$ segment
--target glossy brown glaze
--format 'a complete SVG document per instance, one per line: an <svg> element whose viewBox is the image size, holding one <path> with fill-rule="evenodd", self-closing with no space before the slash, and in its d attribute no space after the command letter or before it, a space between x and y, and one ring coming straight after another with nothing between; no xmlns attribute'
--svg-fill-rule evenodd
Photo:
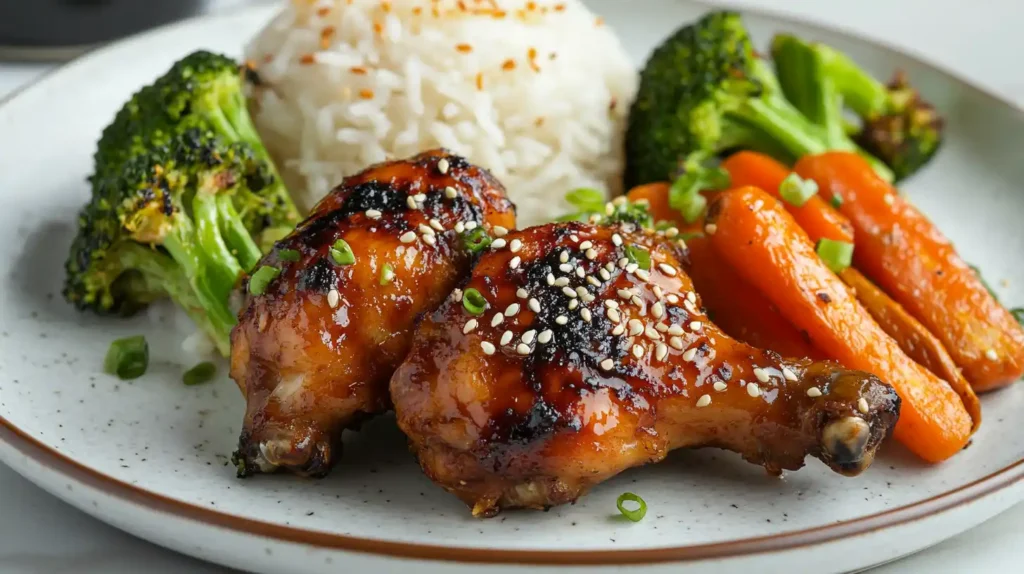
<svg viewBox="0 0 1024 574"><path fill-rule="evenodd" d="M248 297L232 337L231 375L248 399L236 462L241 476L284 468L304 475L323 476L339 456L341 432L390 407L387 384L392 372L408 351L413 327L424 312L434 310L468 274L475 256L466 248L460 231L467 225L514 227L514 209L499 183L487 172L440 150L405 160L375 166L344 181L315 207L311 216L259 263L282 270L261 295ZM348 243L356 261L339 265L330 252L339 239Z"/></svg>
<svg viewBox="0 0 1024 574"><path fill-rule="evenodd" d="M673 448L711 446L733 450L773 472L799 468L809 453L843 474L857 474L869 465L880 442L890 432L898 416L899 400L892 388L870 375L807 360L788 360L730 339L708 321L683 269L685 246L650 233L572 223L537 227L509 235L508 246L481 257L466 288L479 290L489 306L482 315L474 316L453 297L420 324L410 354L392 377L391 390L399 423L428 476L471 506L475 515L489 516L506 507L544 508L574 500L592 486L632 466L659 461ZM650 253L650 271L630 267L626 252L638 247Z"/></svg>

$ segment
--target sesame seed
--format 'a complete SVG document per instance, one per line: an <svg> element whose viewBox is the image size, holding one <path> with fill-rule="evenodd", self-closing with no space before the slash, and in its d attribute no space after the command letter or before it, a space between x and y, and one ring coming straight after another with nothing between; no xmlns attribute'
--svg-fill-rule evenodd
<svg viewBox="0 0 1024 574"><path fill-rule="evenodd" d="M665 230L665 236L668 238L672 238L676 237L679 233L679 232L678 228L674 227L670 227Z"/></svg>
<svg viewBox="0 0 1024 574"><path fill-rule="evenodd" d="M630 336L636 336L644 332L644 327L642 322L637 319L630 319L628 322L629 332Z"/></svg>
<svg viewBox="0 0 1024 574"><path fill-rule="evenodd" d="M658 341L657 340L661 339L661 336L655 328L651 325L647 325L644 330L645 336L652 340Z"/></svg>
<svg viewBox="0 0 1024 574"><path fill-rule="evenodd" d="M366 218L367 217L375 220L381 218L382 212L378 210L374 209L369 209L365 211Z"/></svg>
<svg viewBox="0 0 1024 574"><path fill-rule="evenodd" d="M677 324L671 324L668 329L668 333L671 335L679 336L683 334L684 332L681 326Z"/></svg>
<svg viewBox="0 0 1024 574"><path fill-rule="evenodd" d="M417 238L416 232L409 231L401 235L399 239L403 243L409 243L414 242Z"/></svg>
<svg viewBox="0 0 1024 574"><path fill-rule="evenodd" d="M659 269L665 274L669 276L674 276L677 274L677 270L672 266L668 264L664 263L659 263L658 265Z"/></svg>
<svg viewBox="0 0 1024 574"><path fill-rule="evenodd" d="M669 328L667 324L663 322L659 322L655 327L658 331L662 333L666 333L667 332Z"/></svg>
<svg viewBox="0 0 1024 574"><path fill-rule="evenodd" d="M450 167L449 161L445 158L441 158L437 164L438 171L442 174L447 174Z"/></svg>
<svg viewBox="0 0 1024 574"><path fill-rule="evenodd" d="M662 289L659 285L655 285L652 287L652 291L656 297L660 299L664 297L664 294Z"/></svg>
<svg viewBox="0 0 1024 574"><path fill-rule="evenodd" d="M618 267L624 269L629 263L629 259L625 257L621 257L617 262Z"/></svg>
<svg viewBox="0 0 1024 574"><path fill-rule="evenodd" d="M536 336L537 331L532 329L527 331L522 335L521 339L523 343L529 344L533 342Z"/></svg>
<svg viewBox="0 0 1024 574"><path fill-rule="evenodd" d="M529 297L529 294L527 290L523 288L519 288L516 292L517 297L521 299L525 299Z"/></svg>
<svg viewBox="0 0 1024 574"><path fill-rule="evenodd" d="M632 348L632 353L635 358L639 359L643 357L644 353L644 348L638 344L634 344Z"/></svg>
<svg viewBox="0 0 1024 574"><path fill-rule="evenodd" d="M452 297L455 302L461 302L463 298L463 290L457 288L453 290Z"/></svg>
<svg viewBox="0 0 1024 574"><path fill-rule="evenodd" d="M567 324L568 320L568 318L564 315L560 315L555 319L555 323L559 325L563 325Z"/></svg>
<svg viewBox="0 0 1024 574"><path fill-rule="evenodd" d="M696 407L701 408L706 407L710 405L712 401L710 394L705 394L700 397L696 403Z"/></svg>
<svg viewBox="0 0 1024 574"><path fill-rule="evenodd" d="M472 230L478 227L478 223L475 221L469 221L465 222L465 230L471 231Z"/></svg>
<svg viewBox="0 0 1024 574"><path fill-rule="evenodd" d="M677 350L683 350L684 346L683 342L681 338L677 336L674 336L669 339L669 345L673 348Z"/></svg>
<svg viewBox="0 0 1024 574"><path fill-rule="evenodd" d="M529 309L535 313L539 313L541 311L541 307L539 301L535 298L531 298L528 303Z"/></svg>
<svg viewBox="0 0 1024 574"><path fill-rule="evenodd" d="M574 310L578 308L579 304L579 300L577 299L573 299L569 301L568 308L570 310Z"/></svg>
<svg viewBox="0 0 1024 574"><path fill-rule="evenodd" d="M585 275L585 270L581 267L576 267L575 272L578 277L583 278Z"/></svg>
<svg viewBox="0 0 1024 574"><path fill-rule="evenodd" d="M582 297L589 292L585 289L587 288L583 286L579 286L575 289L577 293L580 297Z"/></svg>
<svg viewBox="0 0 1024 574"><path fill-rule="evenodd" d="M617 233L616 233L612 235L612 241L615 246L621 246L623 243L622 236Z"/></svg>
<svg viewBox="0 0 1024 574"><path fill-rule="evenodd" d="M695 305L688 300L684 300L684 306L686 310L692 314L698 314L699 312Z"/></svg>
<svg viewBox="0 0 1024 574"><path fill-rule="evenodd" d="M508 317L518 314L520 310L520 303L513 303L508 305L504 313Z"/></svg>
<svg viewBox="0 0 1024 574"><path fill-rule="evenodd" d="M569 273L573 271L573 266L567 263L563 263L559 265L559 270L564 273Z"/></svg>
<svg viewBox="0 0 1024 574"><path fill-rule="evenodd" d="M569 259L569 254L568 252L563 250L559 255L559 259L560 263L567 263Z"/></svg>
<svg viewBox="0 0 1024 574"><path fill-rule="evenodd" d="M429 223L430 227L436 231L444 231L444 228L440 221L435 218L430 218Z"/></svg>
<svg viewBox="0 0 1024 574"><path fill-rule="evenodd" d="M663 303L657 302L652 305L651 310L652 316L657 319L659 319L663 316L665 311Z"/></svg>
<svg viewBox="0 0 1024 574"><path fill-rule="evenodd" d="M447 198L452 200L458 196L458 191L454 187L446 186L444 191Z"/></svg>
<svg viewBox="0 0 1024 574"><path fill-rule="evenodd" d="M605 214L605 215L610 216L614 214L615 210L615 206L611 203L606 203L604 210Z"/></svg>
<svg viewBox="0 0 1024 574"><path fill-rule="evenodd" d="M595 260L598 254L596 250L592 248L590 248L585 251L584 256L589 260Z"/></svg>
<svg viewBox="0 0 1024 574"><path fill-rule="evenodd" d="M751 382L746 385L746 388L748 395L755 398L760 396L761 392L759 386L755 383Z"/></svg>
<svg viewBox="0 0 1024 574"><path fill-rule="evenodd" d="M618 336L622 335L625 331L625 325L621 324L618 324L612 329L611 334L614 336Z"/></svg>
<svg viewBox="0 0 1024 574"><path fill-rule="evenodd" d="M727 387L726 383L722 381L716 381L713 386L714 390L720 392L724 391L728 388Z"/></svg>
<svg viewBox="0 0 1024 574"><path fill-rule="evenodd" d="M808 397L815 398L822 396L821 390L817 387L811 387L807 389L806 393Z"/></svg>
<svg viewBox="0 0 1024 574"><path fill-rule="evenodd" d="M521 262L521 258L519 256L515 256L510 260L508 265L510 269L514 269L513 270L518 268Z"/></svg>
<svg viewBox="0 0 1024 574"><path fill-rule="evenodd" d="M413 196L407 196L406 202L409 209L418 209L418 205L415 200Z"/></svg>
<svg viewBox="0 0 1024 574"><path fill-rule="evenodd" d="M570 287L566 286L562 288L562 292L567 296L571 298L575 298L579 296L578 295L576 291Z"/></svg>
<svg viewBox="0 0 1024 574"><path fill-rule="evenodd" d="M423 242L430 246L435 246L436 244L436 237L432 235L424 235L422 238Z"/></svg>
<svg viewBox="0 0 1024 574"><path fill-rule="evenodd" d="M514 239L509 243L509 248L512 253L517 253L522 247L522 241L518 239Z"/></svg>
<svg viewBox="0 0 1024 574"><path fill-rule="evenodd" d="M539 334L537 339L540 344L545 344L549 343L552 339L553 335L553 331L549 330L544 330Z"/></svg>
<svg viewBox="0 0 1024 574"><path fill-rule="evenodd" d="M618 302L612 299L606 299L603 303L606 307L614 309L617 309L619 306Z"/></svg>
<svg viewBox="0 0 1024 574"><path fill-rule="evenodd" d="M634 273L638 278L645 282L650 281L650 275L648 271L641 269L637 269Z"/></svg>
<svg viewBox="0 0 1024 574"><path fill-rule="evenodd" d="M546 283L550 286L554 285L555 283L555 278L552 273L548 273L546 277Z"/></svg>
<svg viewBox="0 0 1024 574"><path fill-rule="evenodd" d="M886 194L883 199L884 199L884 202L888 205L893 205L895 198L892 194Z"/></svg>
<svg viewBox="0 0 1024 574"><path fill-rule="evenodd" d="M471 319L467 321L463 329L463 334L468 334L474 330L475 330L478 325L478 321L475 319Z"/></svg>
<svg viewBox="0 0 1024 574"><path fill-rule="evenodd" d="M682 359L687 362L691 361L695 358L697 351L697 347L692 347L684 352L682 355Z"/></svg>
<svg viewBox="0 0 1024 574"><path fill-rule="evenodd" d="M465 226L464 222L460 221L455 224L454 229L457 233L463 233L465 230Z"/></svg>
<svg viewBox="0 0 1024 574"><path fill-rule="evenodd" d="M618 289L617 292L618 296L623 299L626 300L630 299L633 295L632 291L628 289Z"/></svg>
<svg viewBox="0 0 1024 574"><path fill-rule="evenodd" d="M686 293L686 299L690 302L696 304L697 300L695 292L691 291Z"/></svg>
<svg viewBox="0 0 1024 574"><path fill-rule="evenodd" d="M782 367L781 372L782 370L783 377L788 381L794 382L798 380L797 376L790 369L786 367Z"/></svg>
<svg viewBox="0 0 1024 574"><path fill-rule="evenodd" d="M502 314L500 313L496 313L492 318L491 323L491 327L495 327L502 323L502 322L504 318Z"/></svg>
<svg viewBox="0 0 1024 574"><path fill-rule="evenodd" d="M600 270L599 268L598 274L603 281L609 281L610 279L610 274L605 268L601 268Z"/></svg>
<svg viewBox="0 0 1024 574"><path fill-rule="evenodd" d="M657 343L655 351L655 355L656 359L660 361L664 359L667 355L668 351L668 347L663 343Z"/></svg>
<svg viewBox="0 0 1024 574"><path fill-rule="evenodd" d="M339 302L340 296L339 292L335 289L331 289L327 295L327 302L331 308L336 308Z"/></svg>
<svg viewBox="0 0 1024 574"><path fill-rule="evenodd" d="M862 396L858 401L857 406L859 411L863 414L869 414L869 406L867 400Z"/></svg>
<svg viewBox="0 0 1024 574"><path fill-rule="evenodd" d="M706 224L704 229L706 234L709 235L714 235L717 231L717 225L713 223Z"/></svg>
<svg viewBox="0 0 1024 574"><path fill-rule="evenodd" d="M669 303L674 304L678 304L679 300L678 296L670 293L666 298Z"/></svg>
<svg viewBox="0 0 1024 574"><path fill-rule="evenodd" d="M633 304L639 307L641 307L643 303L640 297L636 295L633 295L630 300Z"/></svg>
<svg viewBox="0 0 1024 574"><path fill-rule="evenodd" d="M492 226L492 231L496 237L503 237L508 234L508 229L500 225Z"/></svg>
<svg viewBox="0 0 1024 574"><path fill-rule="evenodd" d="M553 285L557 287L564 287L568 285L569 285L569 279L565 277L559 277L553 281Z"/></svg>
<svg viewBox="0 0 1024 574"><path fill-rule="evenodd" d="M609 320L613 323L617 324L621 321L621 316L618 310L613 308L607 308L606 311L606 315Z"/></svg>
<svg viewBox="0 0 1024 574"><path fill-rule="evenodd" d="M583 307L580 312L581 317L585 322L590 323L592 320L592 315L589 309Z"/></svg>
<svg viewBox="0 0 1024 574"><path fill-rule="evenodd" d="M688 326L689 326L690 330L696 332L700 331L702 327L702 323L699 321L694 321L690 322Z"/></svg>
<svg viewBox="0 0 1024 574"><path fill-rule="evenodd" d="M600 287L601 283L598 279L593 276L587 276L586 279L588 283L596 287Z"/></svg>
<svg viewBox="0 0 1024 574"><path fill-rule="evenodd" d="M435 231L429 226L423 224L419 224L417 229L422 235L429 236L435 235Z"/></svg>
<svg viewBox="0 0 1024 574"><path fill-rule="evenodd" d="M610 261L605 265L604 269L610 274L615 268L615 263Z"/></svg>
<svg viewBox="0 0 1024 574"><path fill-rule="evenodd" d="M572 242L577 243L579 242L579 236L575 233L570 235L570 238Z"/></svg>
<svg viewBox="0 0 1024 574"><path fill-rule="evenodd" d="M600 367L604 370L608 371L613 369L614 365L614 360L607 358L600 362Z"/></svg>
<svg viewBox="0 0 1024 574"><path fill-rule="evenodd" d="M761 383L765 383L769 382L770 378L767 372L761 368L756 367L752 370L754 375Z"/></svg>
<svg viewBox="0 0 1024 574"><path fill-rule="evenodd" d="M509 344L513 338L514 334L511 330L506 330L502 335L499 342L503 346Z"/></svg>
<svg viewBox="0 0 1024 574"><path fill-rule="evenodd" d="M985 356L988 360L993 361L999 360L998 359L998 355L994 349L989 349L985 351Z"/></svg>
<svg viewBox="0 0 1024 574"><path fill-rule="evenodd" d="M625 267L625 271L630 274L636 272L639 268L638 264L635 263L631 263Z"/></svg>

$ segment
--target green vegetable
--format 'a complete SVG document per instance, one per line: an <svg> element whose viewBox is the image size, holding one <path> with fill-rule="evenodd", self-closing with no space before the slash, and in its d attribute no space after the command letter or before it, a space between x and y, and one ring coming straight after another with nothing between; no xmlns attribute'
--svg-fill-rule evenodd
<svg viewBox="0 0 1024 574"><path fill-rule="evenodd" d="M281 270L275 267L264 265L257 269L252 275L249 280L249 292L253 295L258 296L263 294L270 283L280 275Z"/></svg>
<svg viewBox="0 0 1024 574"><path fill-rule="evenodd" d="M617 498L616 505L620 513L632 522L638 522L645 517L647 510L646 502L639 496L630 492L625 492ZM633 502L639 506L634 509L626 509L625 502Z"/></svg>
<svg viewBox="0 0 1024 574"><path fill-rule="evenodd" d="M194 366L183 374L183 384L190 386L206 383L214 379L216 375L216 365L211 362L203 362Z"/></svg>
<svg viewBox="0 0 1024 574"><path fill-rule="evenodd" d="M781 183L779 187L779 192L782 199L788 203L797 207L803 206L812 197L818 192L818 187L816 182L812 180L805 180L792 171Z"/></svg>
<svg viewBox="0 0 1024 574"><path fill-rule="evenodd" d="M480 253L490 247L492 239L486 230L481 227L477 227L468 231L463 234L463 244L471 253Z"/></svg>
<svg viewBox="0 0 1024 574"><path fill-rule="evenodd" d="M394 271L391 265L385 263L380 274L379 284L382 286L390 284L393 280L395 275Z"/></svg>
<svg viewBox="0 0 1024 574"><path fill-rule="evenodd" d="M896 180L904 179L922 167L937 153L943 139L943 121L932 106L923 100L902 74L897 74L892 83L886 86L859 67L846 55L824 44L809 42L787 34L780 34L773 39L771 51L782 90L795 107L824 129L830 140L846 142L849 126L845 116L847 109L857 115L861 126L855 128L854 139L864 148L863 155L872 161L882 160ZM876 171L882 172L876 163Z"/></svg>
<svg viewBox="0 0 1024 574"><path fill-rule="evenodd" d="M822 127L813 123L787 101L769 64L754 53L748 33L739 15L731 11L711 12L695 23L681 28L654 50L642 71L638 93L630 114L625 143L626 163L624 182L627 188L646 183L676 179L680 168L738 149L749 149L762 152L788 163L799 157L835 149L856 149L855 144L841 133L829 138Z"/></svg>
<svg viewBox="0 0 1024 574"><path fill-rule="evenodd" d="M852 258L855 244L823 238L819 240L816 251L819 256L831 270L837 273L851 266Z"/></svg>
<svg viewBox="0 0 1024 574"><path fill-rule="evenodd" d="M565 196L565 200L576 208L581 212L592 213L603 213L607 200L604 193L596 189L590 188L578 188L568 192Z"/></svg>
<svg viewBox="0 0 1024 574"><path fill-rule="evenodd" d="M300 253L296 250L288 249L282 249L277 251L277 255L279 260L290 262L295 262L299 261L300 257Z"/></svg>
<svg viewBox="0 0 1024 574"><path fill-rule="evenodd" d="M651 266L651 259L649 251L643 247L636 245L627 245L624 250L627 258L630 262L637 264L640 269L646 270L650 270Z"/></svg>
<svg viewBox="0 0 1024 574"><path fill-rule="evenodd" d="M229 334L237 319L228 304L240 276L258 264L269 233L279 237L282 229L293 228L299 215L258 137L247 111L238 66L233 60L206 52L196 52L180 61L154 83L135 94L103 132L94 159L90 199L79 215L77 236L72 243L66 265L65 298L77 307L105 314L129 315L168 295L183 308L225 355L229 350Z"/></svg>
<svg viewBox="0 0 1024 574"><path fill-rule="evenodd" d="M833 195L830 201L831 206L836 209L838 209L842 206L843 202L843 198L838 195Z"/></svg>
<svg viewBox="0 0 1024 574"><path fill-rule="evenodd" d="M463 298L463 306L468 312L474 315L480 315L484 313L488 305L487 301L481 293L476 288L469 288L464 291Z"/></svg>
<svg viewBox="0 0 1024 574"><path fill-rule="evenodd" d="M732 181L727 171L717 166L709 166L697 156L690 156L684 163L682 174L674 180L669 190L669 206L680 212L687 223L693 223L701 217L707 205L707 200L700 192L705 191L717 191L727 188Z"/></svg>
<svg viewBox="0 0 1024 574"><path fill-rule="evenodd" d="M349 244L343 239L337 239L329 250L330 257L337 265L350 265L356 262L355 256Z"/></svg>
<svg viewBox="0 0 1024 574"><path fill-rule="evenodd" d="M1024 325L1024 308L1016 308L1010 309L1010 312L1018 322L1022 325Z"/></svg>
<svg viewBox="0 0 1024 574"><path fill-rule="evenodd" d="M104 360L104 369L108 374L112 374L124 380L136 379L144 374L148 368L149 352L148 343L144 336L139 335L116 340L111 343Z"/></svg>
<svg viewBox="0 0 1024 574"><path fill-rule="evenodd" d="M685 233L680 233L679 238L683 240L684 242L692 239L701 238L705 236L705 234L701 232L683 232Z"/></svg>

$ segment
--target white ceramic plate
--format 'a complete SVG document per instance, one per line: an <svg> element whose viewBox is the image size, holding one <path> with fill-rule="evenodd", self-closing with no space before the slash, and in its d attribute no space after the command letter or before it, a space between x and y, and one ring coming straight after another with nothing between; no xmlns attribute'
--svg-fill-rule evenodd
<svg viewBox="0 0 1024 574"><path fill-rule="evenodd" d="M463 505L430 483L417 469L390 417L379 418L348 442L344 462L328 480L313 482L282 476L237 481L228 459L237 438L244 402L229 379L191 389L180 384L180 373L192 361L181 356L180 343L187 330L166 306L130 321L102 319L74 312L59 296L63 264L77 211L89 192L85 183L96 138L119 106L134 91L191 49L205 48L235 53L271 13L262 10L226 17L195 20L139 36L88 55L40 81L0 107L0 269L0 460L71 504L143 538L211 561L262 572L393 570L416 565L454 571L504 570L523 563L583 571L626 565L667 572L684 563L694 572L850 571L912 553L969 528L1024 498L1024 438L1017 423L1024 399L1021 385L984 397L985 421L971 447L946 464L928 468L892 444L864 477L844 480L813 460L806 469L776 480L731 454L712 450L674 453L664 464L630 471L599 487L577 504L545 512L509 512L489 521L472 519ZM948 117L948 143L937 160L906 187L910 195L956 242L966 259L980 265L1008 303L1024 303L1024 272L1015 257L1024 250L1024 232L1018 222L1024 200L1016 185L1024 179L1024 113L912 58L843 35L751 14L747 21L760 43L781 29L830 41L881 75L903 67ZM667 32L702 12L701 6L669 0L635 3L608 0L591 2L618 31L638 63ZM154 364L144 378L128 384L101 374L99 366L110 339L142 332L152 341ZM648 518L634 525L617 516L614 500L624 489L641 494L649 504Z"/></svg>

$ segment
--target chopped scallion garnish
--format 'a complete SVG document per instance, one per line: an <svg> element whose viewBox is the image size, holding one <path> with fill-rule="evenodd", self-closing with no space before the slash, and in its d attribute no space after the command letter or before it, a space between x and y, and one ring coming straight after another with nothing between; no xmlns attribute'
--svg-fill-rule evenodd
<svg viewBox="0 0 1024 574"><path fill-rule="evenodd" d="M121 379L128 380L138 378L146 372L148 366L149 352L148 343L144 336L139 335L116 340L111 343L104 361L104 372L115 375Z"/></svg>
<svg viewBox="0 0 1024 574"><path fill-rule="evenodd" d="M265 265L258 268L251 276L249 280L249 292L253 295L259 296L263 294L272 281L280 275L281 270L275 267Z"/></svg>
<svg viewBox="0 0 1024 574"><path fill-rule="evenodd" d="M379 284L383 286L389 284L393 281L395 274L393 269L391 265L385 264L382 269L380 276Z"/></svg>
<svg viewBox="0 0 1024 574"><path fill-rule="evenodd" d="M833 195L830 201L831 206L836 209L838 209L842 206L843 202L843 198L839 195Z"/></svg>
<svg viewBox="0 0 1024 574"><path fill-rule="evenodd" d="M299 261L300 257L300 253L296 250L290 249L281 249L277 251L278 259L282 261L295 262Z"/></svg>
<svg viewBox="0 0 1024 574"><path fill-rule="evenodd" d="M332 246L330 249L330 255L333 261L339 265L350 265L355 263L355 256L349 244L343 239L338 239Z"/></svg>
<svg viewBox="0 0 1024 574"><path fill-rule="evenodd" d="M625 248L625 254L629 261L637 264L640 269L646 270L650 270L651 264L651 259L649 251L643 247L636 245L627 245Z"/></svg>
<svg viewBox="0 0 1024 574"><path fill-rule="evenodd" d="M701 232L681 232L678 238L684 241L684 242L692 239L701 238L705 236L705 234Z"/></svg>
<svg viewBox="0 0 1024 574"><path fill-rule="evenodd" d="M487 307L487 302L483 295L475 288L469 288L464 291L462 301L465 309L470 313L474 315L480 315L484 313Z"/></svg>
<svg viewBox="0 0 1024 574"><path fill-rule="evenodd" d="M598 213L603 212L606 201L605 194L596 189L590 188L577 188L565 194L565 200L582 212L591 213Z"/></svg>
<svg viewBox="0 0 1024 574"><path fill-rule="evenodd" d="M638 522L643 519L646 514L647 508L646 502L639 496L630 492L625 492L617 498L616 505L621 514L631 521ZM638 505L636 508L630 509L626 508L626 502L632 502Z"/></svg>
<svg viewBox="0 0 1024 574"><path fill-rule="evenodd" d="M847 268L851 265L854 246L852 243L823 238L818 243L816 251L819 256L833 272L838 273Z"/></svg>
<svg viewBox="0 0 1024 574"><path fill-rule="evenodd" d="M818 192L818 187L816 182L812 180L806 180L802 178L794 172L791 172L782 182L779 187L779 193L782 199L793 206L802 207L812 197Z"/></svg>
<svg viewBox="0 0 1024 574"><path fill-rule="evenodd" d="M216 375L216 365L211 362L202 362L191 368L183 374L183 383L188 386L199 385L210 381L214 379Z"/></svg>
<svg viewBox="0 0 1024 574"><path fill-rule="evenodd" d="M473 253L479 253L487 249L492 244L492 239L486 230L480 226L475 228L463 234L463 241L466 248Z"/></svg>

